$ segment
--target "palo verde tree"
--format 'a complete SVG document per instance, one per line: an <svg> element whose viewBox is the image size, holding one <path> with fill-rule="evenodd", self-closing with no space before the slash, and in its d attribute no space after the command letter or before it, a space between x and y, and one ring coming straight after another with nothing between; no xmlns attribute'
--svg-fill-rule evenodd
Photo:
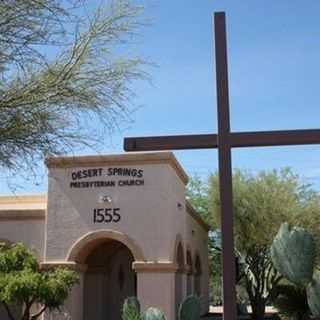
<svg viewBox="0 0 320 320"><path fill-rule="evenodd" d="M320 213L319 200L319 195L311 189L309 185L303 184L300 178L287 168L279 171L275 170L268 172L263 171L255 175L237 170L233 175L233 202L235 225L235 240L236 252L244 269L243 281L252 309L252 319L263 319L266 305L270 300L281 278L272 265L270 254L270 246L282 222L293 222L300 221L300 224L312 227L312 221ZM220 206L218 182L218 177L216 173L210 177L209 206L209 217L213 226L219 227L220 211Z"/></svg>
<svg viewBox="0 0 320 320"><path fill-rule="evenodd" d="M91 2L82 0L29 0L19 1L5 0L0 2L0 167L9 171L34 166L35 161L49 154L54 155L69 151L77 144L94 146L95 142L100 141L106 130L112 130L128 119L133 103L132 82L137 79L146 79L147 75L144 71L145 62L140 58L128 54L124 44L132 41L137 33L137 28L142 24L138 18L141 12L141 7L133 5L127 0L112 0L94 9Z"/></svg>
<svg viewBox="0 0 320 320"><path fill-rule="evenodd" d="M10 320L37 320L46 310L51 311L55 310L62 306L71 288L78 281L75 272L65 269L59 267L52 270L41 271L36 259L31 251L26 248L20 243L10 245L2 243L0 246L0 304L2 304L6 311ZM17 306L21 307L21 312L14 312Z"/></svg>
<svg viewBox="0 0 320 320"><path fill-rule="evenodd" d="M320 245L320 240L319 236L320 198L318 193L312 190L311 186L302 183L300 178L288 169L278 171L274 170L267 172L263 171L255 175L237 170L233 173L233 187L235 238L236 254L240 263L238 280L240 286L244 287L253 310L252 319L263 319L266 303L270 303L271 299L276 292L280 277L272 265L269 248L282 222L290 222L294 225L302 226L312 233ZM212 229L211 233L218 236L220 224L220 204L218 180L218 174L211 174L207 182L197 178L191 179L188 192L188 198ZM219 259L219 241L209 241L209 254L211 262L211 282L215 288L220 286L221 267Z"/></svg>

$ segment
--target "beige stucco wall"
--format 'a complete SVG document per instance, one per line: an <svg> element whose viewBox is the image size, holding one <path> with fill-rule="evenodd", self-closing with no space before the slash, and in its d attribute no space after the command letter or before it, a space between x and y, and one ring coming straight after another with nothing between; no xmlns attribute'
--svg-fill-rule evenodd
<svg viewBox="0 0 320 320"><path fill-rule="evenodd" d="M72 172L84 169L80 167L63 169L55 168L49 170L49 181L48 214L46 226L47 237L46 252L46 260L67 260L68 252L81 236L89 232L96 230L112 229L128 235L141 247L146 260L163 261L169 261L173 253L172 243L175 237L174 229L180 224L180 219L176 220L176 216L183 215L179 211L176 200L183 202L184 194L173 187L176 177L173 169L168 165L155 164L146 166L129 166L133 169L144 169L144 185L98 189L69 189ZM121 220L116 223L93 223L93 208L120 208ZM101 195L109 195L114 201L110 204L102 204L98 202ZM116 183L124 177L114 177ZM85 181L93 181L97 178L90 178ZM181 222L180 229L185 224ZM103 167L106 171L109 167Z"/></svg>
<svg viewBox="0 0 320 320"><path fill-rule="evenodd" d="M187 291L194 292L194 275L188 271L187 260L187 249L191 252L192 260L194 265L196 253L200 256L202 272L201 277L202 313L208 312L208 271L207 228L185 201L185 187L188 177L170 152L131 155L97 156L66 158L55 158L47 160L48 169L48 199L44 196L15 199L11 197L0 197L0 239L6 239L13 242L22 241L28 246L35 249L44 267L58 264L73 266L79 273L81 282L73 288L66 304L66 308L74 320L83 320L83 277L86 269L84 264L85 256L101 240L113 239L121 242L129 248L135 259L133 267L137 275L137 292L143 310L151 306L156 306L164 311L168 320L174 320L176 311L175 290L177 264L176 255L177 244L181 243L184 251L183 272L180 277L182 281L182 297L186 297ZM115 176L88 177L81 179L75 179L75 173L90 169L106 173L111 168L129 168L143 171L143 176L137 179L143 180L143 185L129 186L118 186L120 180L132 179L131 177ZM121 218L119 222L101 223L93 223L93 209L118 208ZM116 187L70 188L70 182L92 182L99 180L113 180ZM107 196L113 199L111 203L101 202L101 196Z"/></svg>
<svg viewBox="0 0 320 320"><path fill-rule="evenodd" d="M0 195L0 241L11 243L21 242L34 251L39 261L42 261L44 256L44 248L45 238L44 234L45 228L45 217L47 200L45 195L20 195L12 196ZM6 310L0 305L0 320L7 320L8 318ZM16 307L16 317L20 312L20 308Z"/></svg>
<svg viewBox="0 0 320 320"><path fill-rule="evenodd" d="M28 247L35 251L40 261L43 261L45 238L45 217L46 213L47 199L45 195L21 195L17 196L0 196L0 240L12 242L23 242Z"/></svg>
<svg viewBox="0 0 320 320"><path fill-rule="evenodd" d="M138 297L141 302L141 306L142 310L146 310L150 306L159 308L163 311L166 316L167 320L175 320L174 293L174 280L175 274L171 272L157 273L152 273L145 272L143 273L138 273Z"/></svg>
<svg viewBox="0 0 320 320"><path fill-rule="evenodd" d="M34 250L39 260L43 260L44 244L44 220L33 220L23 221L12 220L10 221L0 221L0 236L1 240L8 240L11 242L21 242L25 244L30 249Z"/></svg>
<svg viewBox="0 0 320 320"><path fill-rule="evenodd" d="M200 280L201 282L200 286L201 290L201 294L200 296L201 300L202 312L204 313L208 311L209 305L209 289L208 285L209 281L209 276L208 253L208 236L207 231L202 228L190 214L187 217L186 230L186 243L191 252L192 261L193 265L193 272L195 271L195 267L196 255L198 254L200 258L201 264L201 276ZM194 282L192 282L192 288L194 291Z"/></svg>

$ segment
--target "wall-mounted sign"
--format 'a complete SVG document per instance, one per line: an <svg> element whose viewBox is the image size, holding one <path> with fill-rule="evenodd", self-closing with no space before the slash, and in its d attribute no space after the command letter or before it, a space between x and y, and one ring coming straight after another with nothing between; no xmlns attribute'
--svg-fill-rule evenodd
<svg viewBox="0 0 320 320"><path fill-rule="evenodd" d="M113 187L140 186L144 185L144 174L143 169L130 168L116 167L111 167L109 168L91 168L72 171L71 174L70 188L94 188ZM91 178L97 178L93 180Z"/></svg>

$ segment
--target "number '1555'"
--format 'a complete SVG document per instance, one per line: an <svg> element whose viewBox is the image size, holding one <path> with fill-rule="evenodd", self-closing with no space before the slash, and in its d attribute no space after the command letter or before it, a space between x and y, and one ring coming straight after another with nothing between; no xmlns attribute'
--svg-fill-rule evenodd
<svg viewBox="0 0 320 320"><path fill-rule="evenodd" d="M120 208L95 208L93 211L93 222L96 223L106 223L115 222L115 223L120 221L121 217L119 211L120 213Z"/></svg>

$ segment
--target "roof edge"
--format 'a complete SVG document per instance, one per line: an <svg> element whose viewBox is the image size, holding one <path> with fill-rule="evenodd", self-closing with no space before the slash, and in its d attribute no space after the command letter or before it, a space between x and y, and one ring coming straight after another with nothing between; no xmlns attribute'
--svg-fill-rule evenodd
<svg viewBox="0 0 320 320"><path fill-rule="evenodd" d="M17 210L19 209L15 209L11 210L0 210L0 221L19 220L39 220L45 219L46 215L46 210L42 209L25 209Z"/></svg>
<svg viewBox="0 0 320 320"><path fill-rule="evenodd" d="M45 160L45 163L48 168L64 168L81 167L98 166L115 165L119 165L152 164L162 164L160 163L169 164L175 170L178 176L183 182L186 185L188 182L188 176L172 152L168 151L161 152L155 152L133 153L128 153L109 155L94 155L62 157L50 157Z"/></svg>
<svg viewBox="0 0 320 320"><path fill-rule="evenodd" d="M210 226L205 222L193 207L191 204L187 199L186 201L186 210L189 215L194 218L203 229L208 232L210 230Z"/></svg>
<svg viewBox="0 0 320 320"><path fill-rule="evenodd" d="M0 204L7 204L32 203L46 203L47 201L47 194L41 194L43 193L39 194L22 194L4 195L0 195Z"/></svg>

